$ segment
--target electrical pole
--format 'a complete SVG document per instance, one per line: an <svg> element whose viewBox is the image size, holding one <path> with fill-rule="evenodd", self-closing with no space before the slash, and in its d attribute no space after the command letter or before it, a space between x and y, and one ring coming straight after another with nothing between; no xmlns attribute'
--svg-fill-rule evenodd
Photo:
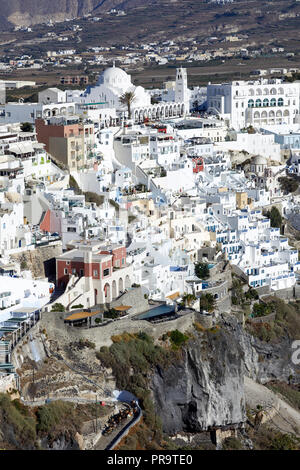
<svg viewBox="0 0 300 470"><path fill-rule="evenodd" d="M96 434L98 429L97 426L97 394L96 397L96 407L95 411L96 417Z"/></svg>

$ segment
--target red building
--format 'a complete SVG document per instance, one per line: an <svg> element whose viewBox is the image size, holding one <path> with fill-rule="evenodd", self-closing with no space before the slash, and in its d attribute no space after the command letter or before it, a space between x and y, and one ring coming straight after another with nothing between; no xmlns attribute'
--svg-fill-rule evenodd
<svg viewBox="0 0 300 470"><path fill-rule="evenodd" d="M194 173L198 173L204 170L204 165L203 158L201 157L192 157L193 165L193 171Z"/></svg>
<svg viewBox="0 0 300 470"><path fill-rule="evenodd" d="M78 248L69 251L60 256L56 260L56 283L59 288L65 288L67 285L72 275L79 278L84 277L87 281L87 289L93 291L95 295L95 304L100 303L108 302L117 297L126 288L131 288L133 274L132 267L126 264L126 247L118 245L102 246L90 246L86 245L82 245L82 249Z"/></svg>

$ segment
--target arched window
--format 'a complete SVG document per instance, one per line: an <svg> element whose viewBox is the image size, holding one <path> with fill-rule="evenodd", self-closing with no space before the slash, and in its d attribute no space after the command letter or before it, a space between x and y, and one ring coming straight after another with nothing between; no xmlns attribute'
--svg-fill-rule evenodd
<svg viewBox="0 0 300 470"><path fill-rule="evenodd" d="M270 101L270 106L271 106L275 107L276 105L276 99L274 98L273 97Z"/></svg>
<svg viewBox="0 0 300 470"><path fill-rule="evenodd" d="M264 107L268 107L269 105L269 101L267 98L263 100L263 105Z"/></svg>
<svg viewBox="0 0 300 470"><path fill-rule="evenodd" d="M284 101L283 98L279 98L278 101L278 106L283 106L284 105Z"/></svg>
<svg viewBox="0 0 300 470"><path fill-rule="evenodd" d="M262 103L260 99L257 99L255 105L257 107L261 107L262 105Z"/></svg>
<svg viewBox="0 0 300 470"><path fill-rule="evenodd" d="M249 108L253 108L254 106L254 100L252 99L251 98L248 102L248 106Z"/></svg>

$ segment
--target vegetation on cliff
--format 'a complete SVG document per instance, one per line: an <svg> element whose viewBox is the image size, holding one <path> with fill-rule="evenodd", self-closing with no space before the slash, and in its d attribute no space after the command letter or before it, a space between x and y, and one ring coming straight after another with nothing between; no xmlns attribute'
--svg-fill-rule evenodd
<svg viewBox="0 0 300 470"><path fill-rule="evenodd" d="M0 393L0 448L10 450L36 450L42 448L51 448L56 440L60 440L63 437L64 442L74 448L79 448L74 438L77 432L81 433L81 427L84 421L93 419L96 415L95 404L87 405L78 405L71 403L61 401L57 401L38 407L28 407L24 405L17 399L12 401L9 395ZM98 406L97 411L98 418L103 411L102 407Z"/></svg>
<svg viewBox="0 0 300 470"><path fill-rule="evenodd" d="M269 322L253 323L246 320L246 328L248 332L257 337L262 341L269 342L277 342L281 339L287 336L292 339L296 339L300 337L300 301L286 303L280 299L275 297L268 305L269 307L265 313L270 313L270 311L275 313L275 319Z"/></svg>
<svg viewBox="0 0 300 470"><path fill-rule="evenodd" d="M163 367L167 367L174 361L180 358L180 350L178 346L186 341L188 337L179 332L171 332L174 342L175 348L164 348L158 345L154 344L154 340L144 332L136 334L130 334L126 333L112 337L113 343L109 348L104 346L95 354L105 368L111 368L116 381L117 388L121 390L127 390L133 393L139 400L140 405L143 410L143 421L139 427L137 432L132 433L125 440L120 448L124 450L140 448L152 450L162 448L166 448L167 444L162 432L162 424L160 418L156 413L152 399L149 385L150 383L151 372L158 366Z"/></svg>

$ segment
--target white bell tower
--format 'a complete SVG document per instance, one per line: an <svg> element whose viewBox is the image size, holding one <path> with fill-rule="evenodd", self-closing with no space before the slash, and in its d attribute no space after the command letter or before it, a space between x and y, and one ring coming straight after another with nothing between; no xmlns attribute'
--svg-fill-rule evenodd
<svg viewBox="0 0 300 470"><path fill-rule="evenodd" d="M185 107L185 114L189 114L190 109L189 108L189 92L187 84L187 72L185 68L179 67L181 68L176 69L176 76L175 97L175 102L179 102L184 103Z"/></svg>

